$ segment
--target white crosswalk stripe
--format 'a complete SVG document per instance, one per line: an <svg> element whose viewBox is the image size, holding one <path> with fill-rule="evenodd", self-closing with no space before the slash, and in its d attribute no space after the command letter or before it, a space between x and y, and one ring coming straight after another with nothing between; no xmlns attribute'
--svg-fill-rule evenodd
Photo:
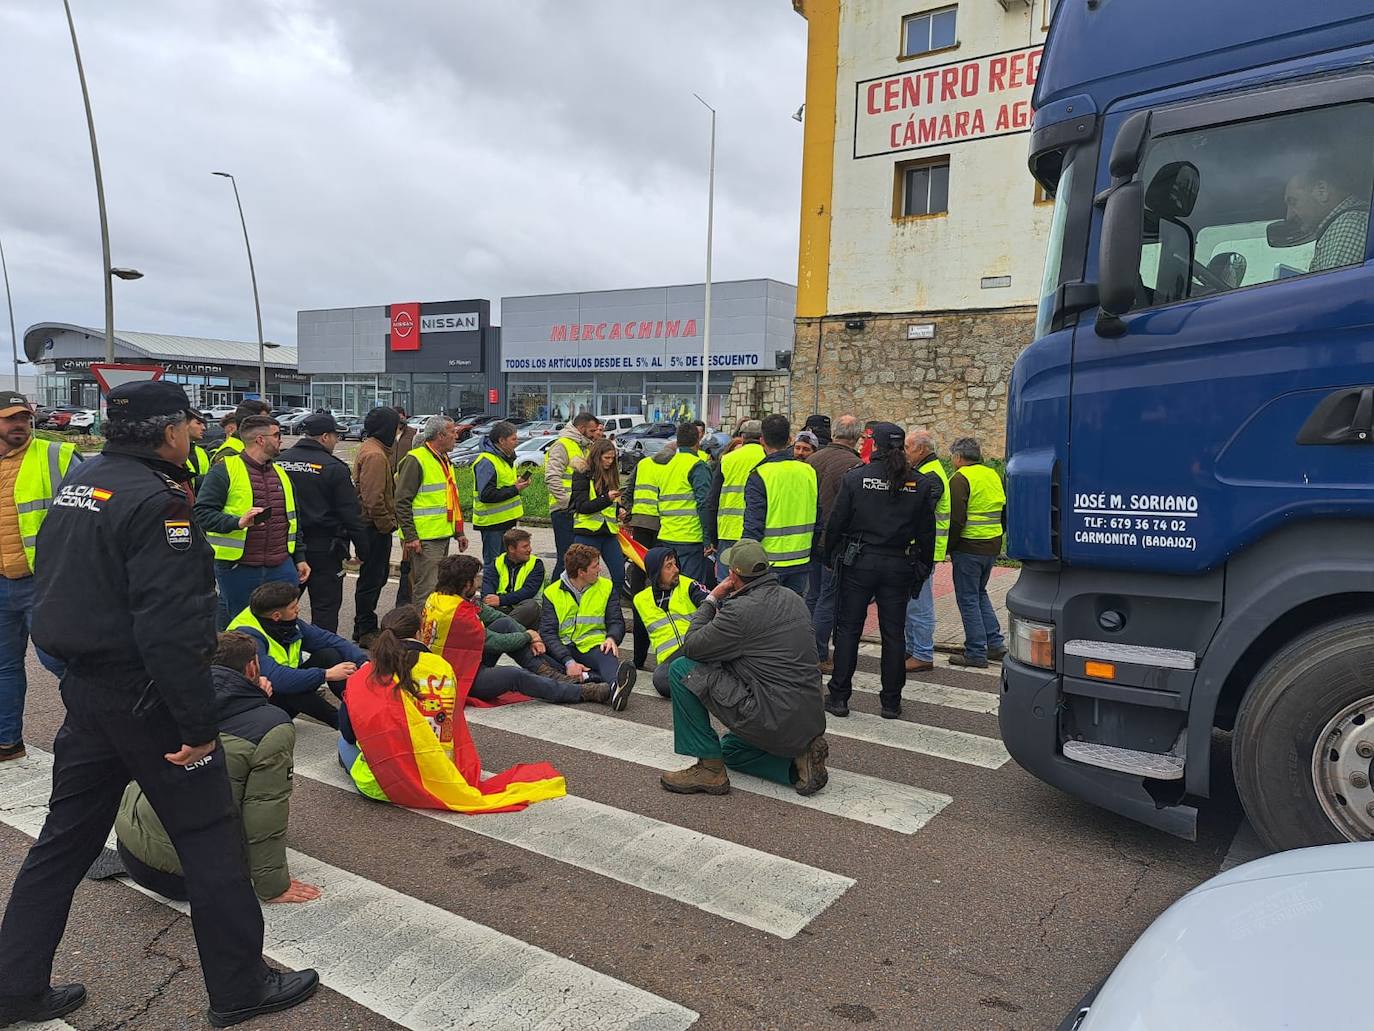
<svg viewBox="0 0 1374 1031"><path fill-rule="evenodd" d="M290 849L287 857L294 876L322 887L322 898L305 906L265 906L265 955L289 967L314 966L326 986L401 1026L419 1031L462 1028L520 1031L550 1031L575 1027L598 1031L683 1031L698 1020L696 1012L542 949ZM52 755L31 747L28 759L10 762L0 779L0 821L34 837L42 827L51 778ZM183 913L189 907L152 896Z"/></svg>
<svg viewBox="0 0 1374 1031"><path fill-rule="evenodd" d="M686 760L673 752L672 732L565 706L533 702L487 709L468 709L465 714L469 725L489 727L657 769L672 770L686 765ZM953 800L950 796L925 789L831 768L827 788L807 798L798 794L790 787L732 771L731 782L735 788L906 834L914 834Z"/></svg>
<svg viewBox="0 0 1374 1031"><path fill-rule="evenodd" d="M412 810L438 820L696 907L710 913L783 938L791 938L856 882L851 878L570 794L564 798L541 802L522 812L473 816L430 810ZM335 732L300 722L294 762L296 775L353 791L352 781L337 763Z"/></svg>
<svg viewBox="0 0 1374 1031"><path fill-rule="evenodd" d="M995 692L973 690L907 678L902 693L903 700L986 714L997 714L999 697ZM877 695L881 690L881 677L876 674L856 670L851 684L854 691Z"/></svg>

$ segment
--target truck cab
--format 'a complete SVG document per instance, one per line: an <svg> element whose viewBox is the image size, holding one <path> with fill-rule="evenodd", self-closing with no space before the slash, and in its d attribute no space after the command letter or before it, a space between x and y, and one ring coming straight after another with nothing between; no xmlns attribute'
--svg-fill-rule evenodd
<svg viewBox="0 0 1374 1031"><path fill-rule="evenodd" d="M1242 803L1261 837L1276 848L1374 837L1374 335L1374 270L1368 226L1374 187L1374 15L1367 0L1326 0L1315 6L1267 0L1156 1L1060 0L1036 83L1030 168L1055 203L1035 338L1013 367L1008 403L1008 550L1024 567L1007 601L1011 622L999 721L1008 749L1026 770L1072 794L1181 836L1194 837L1198 806L1214 789L1214 731L1231 731L1231 760Z"/></svg>

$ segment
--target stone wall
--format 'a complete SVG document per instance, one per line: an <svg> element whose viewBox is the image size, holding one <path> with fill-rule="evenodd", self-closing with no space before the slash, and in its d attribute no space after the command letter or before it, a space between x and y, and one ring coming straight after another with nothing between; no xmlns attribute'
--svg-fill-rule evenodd
<svg viewBox="0 0 1374 1031"><path fill-rule="evenodd" d="M788 414L789 398L789 378L787 373L771 374L736 374L733 378L730 393L727 399L721 428L731 433L740 421L775 413Z"/></svg>
<svg viewBox="0 0 1374 1031"><path fill-rule="evenodd" d="M987 456L1004 455L1007 381L1015 358L1033 337L1035 313L1031 308L990 311L970 311L933 315L910 314L797 319L792 366L792 403L799 421L815 410L834 417L850 412L863 420L884 419L906 426L925 425L934 431L943 451L954 437L970 435L979 439ZM934 339L907 339L909 325L934 325ZM863 330L846 329L846 321L863 320ZM818 331L820 335L819 377L816 368Z"/></svg>

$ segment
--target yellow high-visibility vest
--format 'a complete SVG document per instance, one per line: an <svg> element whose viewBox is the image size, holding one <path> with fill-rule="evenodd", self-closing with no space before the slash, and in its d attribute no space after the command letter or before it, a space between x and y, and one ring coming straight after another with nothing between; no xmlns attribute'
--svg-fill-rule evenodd
<svg viewBox="0 0 1374 1031"><path fill-rule="evenodd" d="M939 477L943 485L943 492L936 508L936 534L934 558L935 562L943 561L947 556L951 518L951 510L950 479L939 459L933 456L917 470L924 474L933 474Z"/></svg>
<svg viewBox="0 0 1374 1031"><path fill-rule="evenodd" d="M759 443L747 443L724 456L721 463L722 485L717 513L717 536L719 541L732 543L742 538L745 510L745 488L749 475L767 455Z"/></svg>
<svg viewBox="0 0 1374 1031"><path fill-rule="evenodd" d="M544 594L554 607L559 623L559 640L566 645L571 645L586 653L603 643L607 636L605 615L612 591L612 581L605 577L601 577L583 592L580 599L575 599L559 579L545 588Z"/></svg>
<svg viewBox="0 0 1374 1031"><path fill-rule="evenodd" d="M258 632L266 643L269 656L279 665L291 668L300 668L303 641L299 638L291 643L288 650L268 634L250 608L245 609L232 619L226 628L226 632L236 630L242 627L248 627Z"/></svg>
<svg viewBox="0 0 1374 1031"><path fill-rule="evenodd" d="M812 552L817 509L818 485L815 469L799 460L790 459L762 463L754 470L763 480L767 493L767 507L762 545L773 568L786 568L802 565L809 561Z"/></svg>
<svg viewBox="0 0 1374 1031"><path fill-rule="evenodd" d="M233 454L223 460L229 476L229 487L223 512L228 515L241 518L253 505L252 486L245 459L240 454ZM217 560L236 561L242 558L246 548L247 528L242 527L231 531L207 531L206 538L212 546ZM294 553L296 549L298 526L294 491L290 479L282 469L274 464L270 466L283 486L288 524L287 553Z"/></svg>
<svg viewBox="0 0 1374 1031"><path fill-rule="evenodd" d="M512 571L507 554L503 553L495 561L495 566L497 573L497 594L505 594L521 590L528 579L537 560L533 555L522 565L514 570L514 581L512 586Z"/></svg>
<svg viewBox="0 0 1374 1031"><path fill-rule="evenodd" d="M490 503L483 502L479 496L474 496L473 524L480 528L496 525L520 519L524 514L522 495L518 494L502 502ZM483 451L474 462L472 467L475 476L479 464L485 461L494 467L497 487L513 487L517 481L515 470L509 461L503 458L499 461L489 452Z"/></svg>
<svg viewBox="0 0 1374 1031"><path fill-rule="evenodd" d="M661 481L665 465L657 462L650 457L643 457L635 467L635 486L632 501L631 516L659 517L659 499L661 491Z"/></svg>
<svg viewBox="0 0 1374 1031"><path fill-rule="evenodd" d="M676 543L697 543L703 541L702 523L696 505L689 475L700 460L695 452L679 452L664 466L658 501L660 522L659 539Z"/></svg>
<svg viewBox="0 0 1374 1031"><path fill-rule="evenodd" d="M612 534L618 533L619 524L616 515L616 507L614 503L591 514L575 513L573 524L575 532L594 533L600 531L603 526ZM598 497L595 482L589 479L589 499L594 499Z"/></svg>
<svg viewBox="0 0 1374 1031"><path fill-rule="evenodd" d="M1002 536L1002 512L1007 500L1000 476L992 469L984 465L968 465L956 470L953 477L963 477L970 485L966 521L961 533L961 538L972 540L986 540Z"/></svg>
<svg viewBox="0 0 1374 1031"><path fill-rule="evenodd" d="M63 478L66 474L76 453L75 444L59 443L35 437L30 440L21 462L14 486L14 496L22 545L31 573L34 569L36 538Z"/></svg>
<svg viewBox="0 0 1374 1031"><path fill-rule="evenodd" d="M448 509L449 496L449 483L444 466L428 445L422 445L408 452L419 463L422 474L422 481L412 501L412 517L418 540L434 540L452 538L462 516L455 496L452 514Z"/></svg>
<svg viewBox="0 0 1374 1031"><path fill-rule="evenodd" d="M647 586L633 597L633 602L635 609L648 632L656 660L660 665L671 660L682 646L692 617L696 610L690 599L690 580L680 576L669 597L667 611L660 607L656 601L654 585Z"/></svg>

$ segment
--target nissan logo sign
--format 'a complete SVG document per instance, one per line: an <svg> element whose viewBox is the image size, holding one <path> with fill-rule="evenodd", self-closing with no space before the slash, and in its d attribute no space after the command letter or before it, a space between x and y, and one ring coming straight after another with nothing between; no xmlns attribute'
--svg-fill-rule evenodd
<svg viewBox="0 0 1374 1031"><path fill-rule="evenodd" d="M392 331L394 335L402 339L409 338L414 330L414 321L409 311L401 310L394 317L392 321Z"/></svg>

